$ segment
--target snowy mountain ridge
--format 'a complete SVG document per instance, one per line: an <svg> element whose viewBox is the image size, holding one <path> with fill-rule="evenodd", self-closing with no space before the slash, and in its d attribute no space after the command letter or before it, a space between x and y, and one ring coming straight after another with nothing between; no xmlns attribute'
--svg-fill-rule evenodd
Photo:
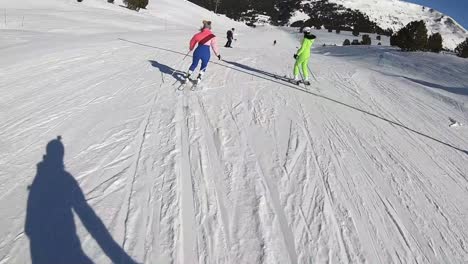
<svg viewBox="0 0 468 264"><path fill-rule="evenodd" d="M431 8L426 7L419 5L398 0L330 0L347 7L360 10L369 16L371 20L375 21L382 27L397 30L404 26L412 21L419 20L424 20L429 32L434 33L438 32L444 37L444 46L453 49L468 36L468 31L451 17Z"/></svg>
<svg viewBox="0 0 468 264"><path fill-rule="evenodd" d="M445 48L453 49L468 36L468 31L451 17L444 14L431 8L399 0L328 0L331 2L345 6L344 7L360 11L368 16L370 20L376 22L380 27L385 29L389 28L396 31L412 21L420 20L424 20L430 34L438 32L443 36ZM293 17L290 22L304 19L304 14L297 13ZM312 4L316 1L303 1L301 5Z"/></svg>
<svg viewBox="0 0 468 264"><path fill-rule="evenodd" d="M468 34L466 29L449 16L431 8L399 0L272 0L224 0L219 2L206 0L189 0L189 1L218 13L225 14L229 17L239 21L247 21L255 24L258 15L266 15L271 17L271 23L275 25L283 25L302 26L301 22L307 22L308 26L320 27L321 26L337 28L347 30L355 26L360 32L375 33L388 35L392 32L384 32L388 29L396 31L413 21L424 20L427 26L429 34L440 33L444 39L444 46L452 50L459 44L464 41Z"/></svg>

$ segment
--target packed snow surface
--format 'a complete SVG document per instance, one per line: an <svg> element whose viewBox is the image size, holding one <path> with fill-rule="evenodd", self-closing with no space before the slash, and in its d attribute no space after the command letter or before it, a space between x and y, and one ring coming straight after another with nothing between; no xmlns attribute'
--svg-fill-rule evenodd
<svg viewBox="0 0 468 264"><path fill-rule="evenodd" d="M468 130L466 126L450 127L449 118L465 125L468 120L468 61L451 55L420 53L403 53L388 47L314 47L311 61L312 85L306 88L288 83L281 76L290 74L298 41L297 35L271 27L251 29L181 0L151 1L149 8L138 13L103 1L20 1L0 0L7 13L7 23L0 32L0 263L382 263L468 263ZM178 91L180 72L172 74L174 69L186 70L191 58L183 60L191 35L196 32L202 19L211 19L221 45L226 30L235 26L238 40L232 49L221 49L222 60L213 59L202 83L195 91ZM321 43L331 43L337 34L332 33Z"/></svg>

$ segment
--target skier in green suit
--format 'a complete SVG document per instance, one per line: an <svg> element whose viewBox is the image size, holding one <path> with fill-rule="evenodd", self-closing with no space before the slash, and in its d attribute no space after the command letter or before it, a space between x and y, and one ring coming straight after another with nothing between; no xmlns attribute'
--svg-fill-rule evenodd
<svg viewBox="0 0 468 264"><path fill-rule="evenodd" d="M302 69L302 74L303 80L305 85L311 85L308 79L309 77L308 65L310 57L310 51L313 44L316 38L316 36L311 33L311 29L312 28L308 27L303 28L304 38L301 46L294 56L296 60L294 67L294 80L296 84L300 84L301 80L299 76Z"/></svg>

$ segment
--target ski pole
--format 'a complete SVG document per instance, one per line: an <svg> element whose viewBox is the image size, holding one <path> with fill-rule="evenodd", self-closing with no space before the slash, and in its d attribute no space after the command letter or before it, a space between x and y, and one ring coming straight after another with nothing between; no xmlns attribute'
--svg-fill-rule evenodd
<svg viewBox="0 0 468 264"><path fill-rule="evenodd" d="M309 71L312 76L317 83L318 81L313 73L310 69L309 65L307 65Z"/></svg>
<svg viewBox="0 0 468 264"><path fill-rule="evenodd" d="M185 60L188 56L191 51L189 50L186 54L182 60L176 68L180 68L180 67ZM175 73L177 70L178 69L174 69L173 74L172 72L171 77L173 77Z"/></svg>
<svg viewBox="0 0 468 264"><path fill-rule="evenodd" d="M302 81L303 85L304 83L304 88L307 89L306 86L305 82L304 73L301 71L299 71Z"/></svg>

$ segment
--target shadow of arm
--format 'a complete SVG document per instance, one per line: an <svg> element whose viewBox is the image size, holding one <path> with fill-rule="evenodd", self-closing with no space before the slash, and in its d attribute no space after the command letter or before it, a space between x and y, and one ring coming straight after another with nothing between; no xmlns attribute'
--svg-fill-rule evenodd
<svg viewBox="0 0 468 264"><path fill-rule="evenodd" d="M114 263L136 264L137 262L133 260L113 238L101 220L96 214L86 201L82 192L78 187L77 193L74 194L76 198L74 206L74 210L80 218L83 224L104 252L112 261Z"/></svg>

